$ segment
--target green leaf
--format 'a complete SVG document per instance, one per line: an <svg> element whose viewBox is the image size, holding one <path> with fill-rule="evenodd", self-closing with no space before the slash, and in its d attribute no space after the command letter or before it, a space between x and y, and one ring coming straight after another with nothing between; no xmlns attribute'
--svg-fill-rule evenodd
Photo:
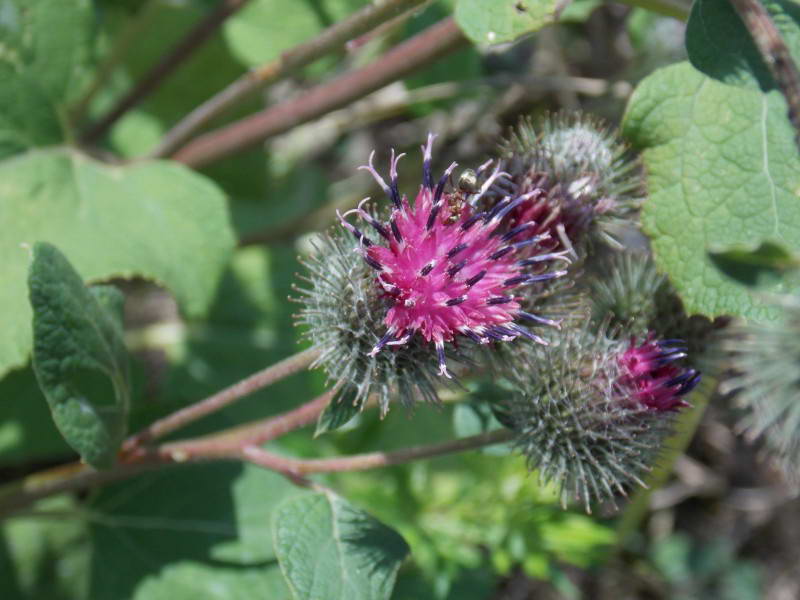
<svg viewBox="0 0 800 600"><path fill-rule="evenodd" d="M0 0L0 47L3 51L0 55L0 63L10 66L29 82L33 83L60 106L79 92L81 77L90 52L91 30L94 16L90 0L72 0L68 3L61 0Z"/></svg>
<svg viewBox="0 0 800 600"><path fill-rule="evenodd" d="M117 149L129 157L133 151L139 155L152 149L152 145L142 146L151 142L158 129L171 127L193 109L246 72L246 67L233 56L221 35L213 36L182 62L180 67L142 102L137 110L129 113L118 122L111 134ZM117 87L112 94L104 94L93 107L95 116L99 115L143 77L214 7L215 3L202 0L189 0L178 2L170 0L147 0L155 5L147 9L151 11L147 24L146 43L137 44L135 50L125 55L112 83ZM131 11L117 1L104 8L103 18L99 24L103 37L107 38L106 47L110 49L143 7L144 3L138 0L135 12ZM261 104L255 99L242 109L251 112ZM135 129L144 122L147 129L143 134ZM243 114L238 110L234 110L229 116ZM149 121L142 115L150 115Z"/></svg>
<svg viewBox="0 0 800 600"><path fill-rule="evenodd" d="M0 525L0 580L2 584L3 600L45 600L68 599L77 600L85 597L90 556L87 525L71 497L63 495L41 501L34 506L32 515L18 515L3 521Z"/></svg>
<svg viewBox="0 0 800 600"><path fill-rule="evenodd" d="M555 21L555 0L493 0L489 2L482 0L458 0L454 14L456 21L466 36L477 45L494 44L512 41L525 34L531 33Z"/></svg>
<svg viewBox="0 0 800 600"><path fill-rule="evenodd" d="M764 241L755 246L751 244L738 244L709 250L710 258L720 271L744 285L755 286L776 285L786 272L800 268L800 257L791 253L781 245L770 241Z"/></svg>
<svg viewBox="0 0 800 600"><path fill-rule="evenodd" d="M758 87L766 91L776 89L776 84L756 47L751 35L728 0L697 0L693 4L686 30L686 46L692 65L704 73L725 83L753 88ZM794 0L768 0L762 2L795 59L800 58L800 6Z"/></svg>
<svg viewBox="0 0 800 600"><path fill-rule="evenodd" d="M14 463L42 461L66 462L70 458L74 459L74 454L56 428L52 420L45 397L38 385L31 366L11 372L0 380L0 465L7 466Z"/></svg>
<svg viewBox="0 0 800 600"><path fill-rule="evenodd" d="M78 89L79 72L87 57L90 38L91 8L89 0L78 0L67 3L58 0L0 0L0 159L33 147L58 143L66 137L62 126L64 104Z"/></svg>
<svg viewBox="0 0 800 600"><path fill-rule="evenodd" d="M127 167L105 166L75 152L55 150L24 154L0 163L0 222L14 225L0 229L0 281L0 312L15 316L0 321L0 376L11 368L24 364L31 349L30 308L26 302L25 280L28 258L20 244L47 241L58 246L66 253L84 280L141 276L155 280L172 290L184 310L191 316L202 314L208 306L234 243L222 193L204 178L175 163L159 161L138 163Z"/></svg>
<svg viewBox="0 0 800 600"><path fill-rule="evenodd" d="M350 504L340 497L328 492L287 500L276 512L273 528L276 554L294 596L299 600L323 599L328 600L386 600L390 597L399 566L408 552L408 546L399 534Z"/></svg>
<svg viewBox="0 0 800 600"><path fill-rule="evenodd" d="M289 600L290 594L283 580L272 546L270 519L276 506L291 496L304 493L279 475L253 466L229 463L184 466L161 471L105 488L90 503L93 552L89 599L122 598L137 600L230 600L234 598L267 598L271 600Z"/></svg>
<svg viewBox="0 0 800 600"><path fill-rule="evenodd" d="M48 402L54 422L70 446L77 451L85 462L96 467L110 466L127 430L127 418L130 401L128 357L122 337L122 329L118 315L106 309L84 285L81 278L58 249L48 243L36 243L28 280L33 314L34 345L33 366L40 386ZM111 288L103 288L102 295L107 302L122 305L122 294L115 291L118 297L111 301Z"/></svg>
<svg viewBox="0 0 800 600"><path fill-rule="evenodd" d="M252 67L260 65L278 57L281 52L298 44L308 40L324 28L346 17L353 12L367 4L367 0L254 0L227 20L223 27L224 36L234 55L245 64Z"/></svg>
<svg viewBox="0 0 800 600"><path fill-rule="evenodd" d="M558 16L558 21L562 23L582 23L586 21L594 10L603 4L601 0L571 0Z"/></svg>
<svg viewBox="0 0 800 600"><path fill-rule="evenodd" d="M775 319L775 310L758 304L745 288L719 271L707 250L739 244L757 245L764 239L780 244L790 253L800 252L800 161L793 140L793 133L785 117L786 106L779 92L762 93L721 84L697 72L687 62L657 71L642 82L631 98L624 121L624 132L642 150L648 177L649 198L644 207L642 221L646 233L650 236L657 265L668 274L689 313L700 313L711 317L728 314L757 319ZM800 290L800 281L789 277L758 288L769 293L785 293Z"/></svg>
<svg viewBox="0 0 800 600"><path fill-rule="evenodd" d="M321 414L317 421L314 437L342 428L353 420L360 412L359 407L355 405L347 398L339 398L337 397L329 403Z"/></svg>
<svg viewBox="0 0 800 600"><path fill-rule="evenodd" d="M0 159L7 157L33 147L59 143L64 138L56 107L35 82L21 76L7 64L0 62Z"/></svg>

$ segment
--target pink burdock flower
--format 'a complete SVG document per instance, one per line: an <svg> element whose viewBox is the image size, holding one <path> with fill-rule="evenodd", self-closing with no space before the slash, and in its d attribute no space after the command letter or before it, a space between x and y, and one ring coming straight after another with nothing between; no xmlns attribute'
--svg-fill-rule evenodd
<svg viewBox="0 0 800 600"><path fill-rule="evenodd" d="M619 357L620 375L617 384L621 391L643 406L655 411L673 411L689 405L682 398L700 382L701 374L693 369L680 367L673 362L686 356L686 350L681 340L666 340L656 341L651 333L638 347L635 338L631 338L630 347Z"/></svg>
<svg viewBox="0 0 800 600"><path fill-rule="evenodd" d="M523 311L519 296L512 291L519 287L563 276L567 271L548 271L548 262L555 260L569 262L564 252L549 252L544 245L550 238L550 232L532 236L523 235L538 225L532 222L518 223L509 228L505 217L536 193L504 197L489 210L482 211L472 208L503 174L498 165L473 194L461 189L445 191L456 163L450 165L435 185L431 171L431 152L434 135L429 135L427 145L423 147L423 182L413 204L398 191L397 163L402 156L391 156L388 185L373 166L373 153L366 168L391 200L392 208L387 222L380 222L361 206L340 216L341 222L357 239L364 259L376 272L376 283L392 303L385 317L386 332L370 351L373 356L388 346L404 346L416 333L436 346L440 374L449 377L445 360L444 344L462 336L481 344L497 341L509 341L522 336L541 344L547 342L516 321L522 319L557 327L557 322ZM378 245L345 218L355 212L383 238L385 245ZM478 174L483 178L491 163L484 163Z"/></svg>

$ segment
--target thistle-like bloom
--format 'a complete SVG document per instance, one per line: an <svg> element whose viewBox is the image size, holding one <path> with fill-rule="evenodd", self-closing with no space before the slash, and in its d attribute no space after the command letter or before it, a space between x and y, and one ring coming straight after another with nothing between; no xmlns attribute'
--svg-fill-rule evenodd
<svg viewBox="0 0 800 600"><path fill-rule="evenodd" d="M646 336L649 331L657 338L677 338L685 342L686 353L692 357L694 366L703 361L713 332L724 324L724 318L713 322L702 315L687 316L680 299L665 276L659 272L651 255L641 251L612 252L599 260L593 260L585 288L590 302L593 322L598 329L607 325L609 333L622 333L629 335Z"/></svg>
<svg viewBox="0 0 800 600"><path fill-rule="evenodd" d="M641 344L609 337L603 330L597 336L588 328L566 331L544 352L534 347L525 348L529 368L512 370L507 373L517 387L508 404L511 425L516 433L515 446L526 458L531 469L536 469L542 482L555 484L560 490L563 505L575 497L589 511L592 502L603 499L612 500L634 485L643 485L643 475L653 467L662 443L671 430L673 411L686 404L682 399L698 382L699 374L692 369L684 370L674 364L686 354L676 340L658 342L650 336Z"/></svg>
<svg viewBox="0 0 800 600"><path fill-rule="evenodd" d="M688 405L683 398L700 382L701 374L693 368L683 369L674 362L687 356L686 349L681 340L664 340L656 341L651 334L644 342L637 346L635 337L631 339L629 348L619 357L620 373L616 383L621 394L649 409L660 412L677 410Z"/></svg>
<svg viewBox="0 0 800 600"><path fill-rule="evenodd" d="M523 319L536 323L555 326L555 322L523 310L520 296L514 294L517 288L560 277L567 272L548 270L548 263L556 260L569 261L563 253L544 250L542 245L550 239L550 232L532 236L523 235L538 225L533 222L521 222L509 227L506 216L539 193L535 190L519 196L505 196L486 212L472 208L504 174L498 166L487 176L491 161L477 171L483 182L472 194L460 189L445 191L456 163L452 163L435 185L431 170L433 135L429 135L427 145L423 147L423 181L413 205L398 190L397 164L402 155L391 157L388 184L373 166L373 153L365 169L369 171L390 199L392 206L388 222L381 222L360 206L340 216L342 223L358 241L363 258L375 271L375 283L391 304L385 316L386 331L369 353L375 355L388 346L404 346L417 334L436 347L440 374L449 377L443 345L462 336L482 345L495 341L509 341L521 336L543 345L547 342L517 321ZM384 241L385 245L377 244L346 219L350 213L357 213Z"/></svg>
<svg viewBox="0 0 800 600"><path fill-rule="evenodd" d="M639 205L642 184L637 163L631 159L625 147L608 128L592 118L578 114L558 113L535 125L530 121L522 121L502 147L510 175L504 183L508 190L519 195L538 189L539 194L518 207L510 217L522 221L536 221L539 227L534 233L553 232L550 250L558 249L560 237L554 234L560 230L580 250L590 238L598 238L619 247L612 234L618 229L632 224L630 217Z"/></svg>

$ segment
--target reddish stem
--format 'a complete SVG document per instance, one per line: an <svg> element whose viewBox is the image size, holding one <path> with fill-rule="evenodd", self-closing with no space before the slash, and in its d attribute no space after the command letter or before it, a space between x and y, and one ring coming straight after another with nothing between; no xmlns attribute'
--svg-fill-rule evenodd
<svg viewBox="0 0 800 600"><path fill-rule="evenodd" d="M434 60L458 48L467 41L452 18L447 18L394 48L374 62L360 69L346 73L330 82L316 86L300 97L279 104L194 139L178 151L173 158L190 166L197 168L253 146L272 136L285 132L300 124L304 123L348 104L414 71L422 65Z"/></svg>
<svg viewBox="0 0 800 600"><path fill-rule="evenodd" d="M239 399L308 367L319 356L319 350L309 348L246 378L201 401L186 407L155 422L127 440L123 446L122 453L126 455L146 443L160 437L231 404Z"/></svg>
<svg viewBox="0 0 800 600"><path fill-rule="evenodd" d="M202 19L175 45L171 51L167 54L124 96L117 103L111 110L88 130L83 137L84 143L93 143L101 139L120 118L129 110L138 104L151 93L178 67L198 48L212 36L227 18L244 6L250 0L221 0L217 8Z"/></svg>

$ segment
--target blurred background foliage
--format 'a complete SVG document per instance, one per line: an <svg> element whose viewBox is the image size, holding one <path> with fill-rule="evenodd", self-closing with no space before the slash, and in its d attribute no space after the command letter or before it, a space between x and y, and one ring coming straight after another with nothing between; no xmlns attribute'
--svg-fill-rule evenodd
<svg viewBox="0 0 800 600"><path fill-rule="evenodd" d="M494 150L498 137L522 115L538 115L561 108L586 110L617 123L636 81L656 68L685 58L682 22L639 9L595 0L576 0L567 7L560 22L518 42L486 48L467 46L354 104L201 170L224 190L239 243L205 319L185 319L166 290L144 280L116 281L126 294L126 340L135 357L132 430L238 380L298 350L304 343L293 324L292 283L302 267L297 257L309 251L308 233L331 226L334 207L348 207L376 191L369 177L357 170L373 148L408 151L401 189L416 187L419 146L428 130L439 133L437 164L475 165ZM766 468L753 468L757 451L736 438L724 397L706 417L672 481L655 495L651 512L634 543L616 553L612 510L591 516L559 508L554 491L540 486L519 458L502 448L374 471L327 476L325 482L399 532L412 548L392 597L398 599L653 598L749 600L798 598L800 509ZM268 539L269 512L293 490L283 478L249 466L228 464L182 467L116 484L81 500L58 496L36 505L40 515L0 523L0 578L3 600L203 598L196 590L218 588L222 598L289 598ZM364 5L363 0L252 0L158 89L112 128L104 150L128 159L147 153L180 117L242 74ZM122 32L135 19L145 19L136 43L92 104L89 116L100 116L215 4L210 0L97 0L94 63L101 64ZM278 447L306 457L391 449L469 434L491 426L488 416L464 403L447 402L440 408L419 405L411 414L397 408L381 421L373 411L360 415L352 427L311 440L307 431L286 436ZM0 379L0 481L74 458L55 429L30 367ZM438 1L266 90L224 117L226 121L299 94L321 80L366 62L451 12L451 2ZM324 375L313 371L290 378L192 426L181 435L198 434L288 410L324 391Z"/></svg>

